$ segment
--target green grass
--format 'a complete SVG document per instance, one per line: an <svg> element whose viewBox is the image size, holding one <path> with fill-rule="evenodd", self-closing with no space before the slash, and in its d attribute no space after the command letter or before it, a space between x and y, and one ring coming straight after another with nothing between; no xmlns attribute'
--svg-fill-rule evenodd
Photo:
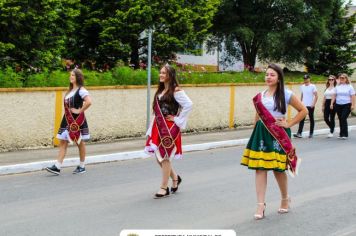
<svg viewBox="0 0 356 236"><path fill-rule="evenodd" d="M230 72L208 73L198 73L200 72L191 73L185 72L178 75L179 82L183 84L193 84L216 83L263 83L264 81L265 73L256 73L245 71L241 72ZM303 75L306 73L298 72L289 72L285 74L285 82L303 82ZM311 75L312 80L313 82L318 81L322 81L324 82L326 78L324 76L316 75Z"/></svg>
<svg viewBox="0 0 356 236"><path fill-rule="evenodd" d="M69 82L69 72L59 70L50 72L46 71L39 73L32 74L18 73L14 72L11 68L7 68L2 71L0 69L0 87L4 88L19 87L67 87ZM147 72L144 70L134 70L128 67L117 67L112 70L107 72L103 72L83 70L86 86L100 86L123 85L147 85ZM235 83L264 83L264 73L255 73L247 71L242 72L178 72L177 76L179 83L184 84ZM285 82L302 82L304 73L300 72L289 72L285 74ZM155 67L152 71L152 84L158 84L159 71ZM323 76L310 74L313 82L320 81L324 82L326 78Z"/></svg>

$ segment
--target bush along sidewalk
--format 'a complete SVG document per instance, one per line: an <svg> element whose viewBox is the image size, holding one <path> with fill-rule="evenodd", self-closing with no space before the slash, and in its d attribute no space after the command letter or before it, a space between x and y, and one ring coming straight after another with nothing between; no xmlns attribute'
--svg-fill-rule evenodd
<svg viewBox="0 0 356 236"><path fill-rule="evenodd" d="M0 70L0 88L33 87L68 87L69 72L60 70L50 71L45 71L37 73L16 72L9 67L3 70ZM123 67L116 67L109 71L104 72L84 70L85 82L86 86L101 86L124 85L147 85L147 71L141 69L135 70L129 67L121 66ZM246 71L238 72L182 72L178 71L177 74L178 79L181 84L198 84L221 83L264 83L264 72L259 73ZM304 73L300 72L289 72L285 74L286 82L302 82ZM153 67L152 72L152 84L158 84L159 70ZM326 78L324 76L316 75L311 75L313 82L322 81L324 82Z"/></svg>

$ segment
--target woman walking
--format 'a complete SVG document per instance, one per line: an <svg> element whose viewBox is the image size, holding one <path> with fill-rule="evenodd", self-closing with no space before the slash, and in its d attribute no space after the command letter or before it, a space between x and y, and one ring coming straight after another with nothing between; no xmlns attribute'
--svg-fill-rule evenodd
<svg viewBox="0 0 356 236"><path fill-rule="evenodd" d="M64 103L64 115L58 132L57 137L60 140L59 149L57 160L53 166L45 168L46 170L56 175L60 174L62 164L66 154L68 143L74 143L78 146L80 159L80 163L73 172L73 174L77 174L86 172L85 165L85 157L86 153L84 141L89 140L90 136L87 122L84 113L91 104L91 99L88 91L84 87L84 77L82 71L78 69L74 69L70 74L70 81L69 88L65 96Z"/></svg>
<svg viewBox="0 0 356 236"><path fill-rule="evenodd" d="M169 196L170 192L173 193L177 192L179 186L183 179L177 174L173 168L171 161L173 157L178 158L182 158L182 151L181 134L180 129L184 129L186 126L188 116L192 108L192 102L182 89L180 89L176 78L176 73L174 68L168 65L166 65L161 68L159 78L159 84L158 89L155 94L152 107L153 107L154 117L146 134L148 136L145 149L146 152L155 154L158 163L161 168L162 174L162 179L160 188L154 197L157 199ZM172 186L170 191L168 186L169 176L172 180Z"/></svg>
<svg viewBox="0 0 356 236"><path fill-rule="evenodd" d="M348 137L348 126L347 119L352 110L354 109L355 105L355 91L349 80L348 75L344 73L339 76L340 82L335 88L335 92L336 92L332 99L330 106L330 109L335 109L336 112L339 120L340 128L340 133L338 138L343 139L347 139ZM334 101L335 103L335 108L334 105Z"/></svg>
<svg viewBox="0 0 356 236"><path fill-rule="evenodd" d="M270 64L266 72L265 79L267 89L257 94L253 100L256 109L255 126L252 134L242 157L241 164L246 166L250 169L255 170L255 181L257 200L257 208L254 217L257 221L265 217L265 207L266 209L265 197L267 185L267 175L268 171L272 170L279 186L281 197L281 203L278 212L282 214L288 213L290 199L288 193L288 180L285 171L287 169L297 175L299 162L295 155L295 150L291 143L290 138L291 134L290 127L298 123L308 114L308 110L294 94L289 90L284 88L283 70L278 66L274 64ZM297 115L289 121L285 119L286 111L288 104L297 110Z"/></svg>
<svg viewBox="0 0 356 236"><path fill-rule="evenodd" d="M335 126L335 113L336 115L335 109L330 109L332 98L336 93L335 87L337 83L336 81L336 77L334 75L330 75L326 83L326 88L324 92L324 96L323 100L322 109L324 117L324 120L328 126L330 130L330 132L328 135L329 138L333 137L334 130Z"/></svg>

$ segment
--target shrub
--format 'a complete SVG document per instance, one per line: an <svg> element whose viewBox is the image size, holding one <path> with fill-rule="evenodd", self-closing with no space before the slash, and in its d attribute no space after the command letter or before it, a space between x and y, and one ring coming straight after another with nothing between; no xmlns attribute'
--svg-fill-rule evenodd
<svg viewBox="0 0 356 236"><path fill-rule="evenodd" d="M21 73L16 73L12 68L8 67L3 71L0 70L0 87L10 88L17 87L23 87L23 74Z"/></svg>
<svg viewBox="0 0 356 236"><path fill-rule="evenodd" d="M67 87L69 84L69 72L65 71L57 70L50 72L46 71L34 74L15 73L11 68L7 68L2 71L0 69L0 87ZM103 72L83 70L85 81L85 86L99 86L122 85L147 85L147 71L141 69L137 70L124 66L113 68L111 71ZM191 72L181 71L178 67L177 78L180 84L186 84L222 83L249 83L264 82L264 73L258 73L246 71L238 72ZM303 72L287 72L285 75L285 82L303 82ZM159 72L157 68L152 68L151 75L151 84L158 84L159 78ZM325 81L325 76L312 75L312 82L321 81Z"/></svg>
<svg viewBox="0 0 356 236"><path fill-rule="evenodd" d="M115 67L112 71L113 77L117 85L124 85L131 84L132 79L134 71L132 68L125 66L121 67Z"/></svg>
<svg viewBox="0 0 356 236"><path fill-rule="evenodd" d="M49 74L47 70L46 72L42 73L31 74L28 76L24 82L24 87L47 87L48 85L48 80Z"/></svg>
<svg viewBox="0 0 356 236"><path fill-rule="evenodd" d="M69 72L59 71L61 70L55 70L57 71L52 71L49 75L48 79L47 80L47 86L50 87L68 87L69 85Z"/></svg>

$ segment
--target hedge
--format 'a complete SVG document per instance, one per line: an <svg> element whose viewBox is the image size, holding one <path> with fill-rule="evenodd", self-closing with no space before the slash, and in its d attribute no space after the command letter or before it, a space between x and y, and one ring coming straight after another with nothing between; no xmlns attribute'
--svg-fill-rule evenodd
<svg viewBox="0 0 356 236"><path fill-rule="evenodd" d="M3 88L26 87L64 87L68 86L69 80L69 72L57 70L55 71L45 71L38 73L32 73L16 72L10 68L0 70L0 87ZM99 86L122 85L147 85L147 72L144 70L134 70L129 67L117 67L108 72L103 72L83 70L86 86ZM222 83L249 83L264 82L264 73L258 73L246 71L240 72L179 72L178 70L177 76L179 83L184 84ZM285 76L285 82L302 82L304 73L300 72L288 72ZM152 84L158 84L159 71L155 67L152 71ZM326 77L318 75L311 75L312 81L325 81Z"/></svg>

